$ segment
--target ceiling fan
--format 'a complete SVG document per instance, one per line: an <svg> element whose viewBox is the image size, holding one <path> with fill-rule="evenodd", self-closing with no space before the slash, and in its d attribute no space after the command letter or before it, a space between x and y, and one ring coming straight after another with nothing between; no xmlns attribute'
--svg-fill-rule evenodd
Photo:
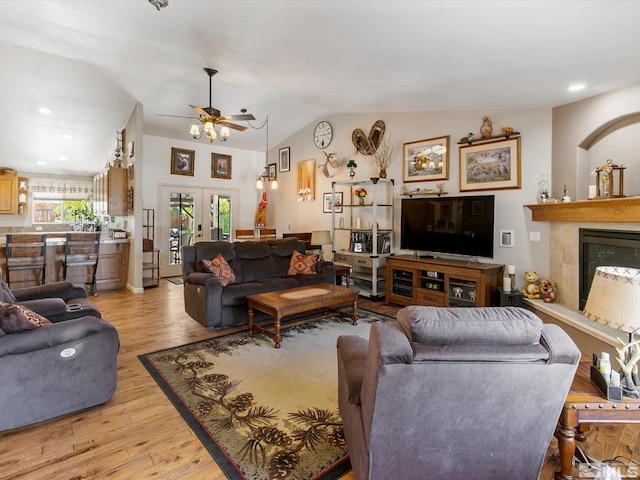
<svg viewBox="0 0 640 480"><path fill-rule="evenodd" d="M192 124L190 128L190 133L194 138L199 139L205 132L211 144L217 138L225 142L230 134L230 128L240 131L247 130L246 126L231 123L231 121L241 121L256 120L252 114L243 113L247 110L242 110L243 114L233 115L221 115L220 111L212 106L212 77L219 71L209 68L204 68L205 73L209 76L209 107L203 107L189 105L195 110L199 116L195 117L172 115L158 115L161 116L184 118L189 118L200 122L202 126L202 131L197 123ZM216 125L220 125L220 131L215 130Z"/></svg>

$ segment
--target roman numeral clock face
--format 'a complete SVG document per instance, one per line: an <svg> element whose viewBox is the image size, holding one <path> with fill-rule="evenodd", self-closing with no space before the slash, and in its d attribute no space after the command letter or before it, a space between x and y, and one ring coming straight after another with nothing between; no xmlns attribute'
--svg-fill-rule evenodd
<svg viewBox="0 0 640 480"><path fill-rule="evenodd" d="M321 121L316 127L314 131L314 142L317 147L322 149L327 147L330 143L332 139L332 128L330 124L326 121Z"/></svg>

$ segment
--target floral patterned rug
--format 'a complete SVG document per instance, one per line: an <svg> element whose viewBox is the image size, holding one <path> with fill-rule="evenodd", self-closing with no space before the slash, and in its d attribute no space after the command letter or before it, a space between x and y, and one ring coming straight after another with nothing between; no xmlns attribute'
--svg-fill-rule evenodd
<svg viewBox="0 0 640 480"><path fill-rule="evenodd" d="M350 469L337 402L337 369L336 342L339 335L357 335L368 338L370 323L395 320L360 308L358 325L354 326L348 321L335 317L282 330L283 341L280 349L275 349L273 341L260 334L238 333L139 356L141 361L211 454L229 479L265 480L270 479L337 479Z"/></svg>

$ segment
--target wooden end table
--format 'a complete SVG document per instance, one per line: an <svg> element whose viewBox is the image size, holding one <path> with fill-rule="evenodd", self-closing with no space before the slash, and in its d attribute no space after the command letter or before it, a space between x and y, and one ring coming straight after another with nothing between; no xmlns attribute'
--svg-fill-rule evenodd
<svg viewBox="0 0 640 480"><path fill-rule="evenodd" d="M607 400L590 379L590 372L591 360L581 360L571 388L564 405L555 435L558 440L561 470L555 474L555 480L573 480L573 471L572 460L575 453L575 440L584 441L584 431L588 430L588 424L629 423L640 423L640 400L624 397L623 402L616 402Z"/></svg>
<svg viewBox="0 0 640 480"><path fill-rule="evenodd" d="M281 320L285 317L309 313L309 315L295 318L283 326L288 327L333 316L337 316L349 318L354 326L358 323L357 307L358 291L345 287L328 284L317 284L319 285L307 286L252 295L247 296L248 314L248 330L251 334L255 331L261 332L274 340L275 348L279 348L282 338L280 332L283 327ZM273 331L254 324L254 309L267 313L274 319ZM336 311L337 307L352 306L351 313ZM312 314L317 311L317 315Z"/></svg>

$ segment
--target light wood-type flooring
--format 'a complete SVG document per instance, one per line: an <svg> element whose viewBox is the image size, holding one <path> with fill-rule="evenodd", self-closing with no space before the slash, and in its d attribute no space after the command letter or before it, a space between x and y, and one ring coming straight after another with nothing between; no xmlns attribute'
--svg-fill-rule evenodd
<svg viewBox="0 0 640 480"><path fill-rule="evenodd" d="M58 479L69 480L92 479L203 479L212 480L225 478L209 454L138 360L137 355L213 337L221 332L212 333L188 316L183 307L182 286L162 280L159 286L135 295L125 290L104 292L92 298L102 313L119 330L121 345L118 360L118 384L116 393L108 403L81 412L20 429L0 433L0 479ZM640 460L640 440L640 426L608 425L593 428L587 435L587 441L581 446L597 459L605 459L620 455ZM541 479L551 479L558 466L555 438L550 445ZM360 307L393 316L399 308L361 298ZM354 480L349 472L343 479Z"/></svg>

